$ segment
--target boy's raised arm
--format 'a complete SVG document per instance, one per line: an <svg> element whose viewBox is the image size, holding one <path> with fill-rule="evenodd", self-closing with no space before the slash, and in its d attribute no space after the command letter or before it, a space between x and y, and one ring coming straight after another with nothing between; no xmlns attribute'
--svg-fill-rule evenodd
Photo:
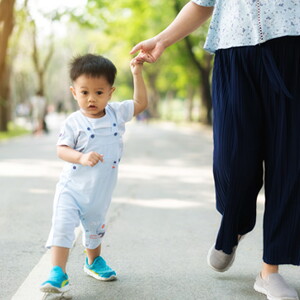
<svg viewBox="0 0 300 300"><path fill-rule="evenodd" d="M133 59L130 64L133 77L134 93L133 97L134 103L134 116L135 116L143 111L147 108L148 104L148 100L146 88L142 74L143 65L142 63L138 63Z"/></svg>

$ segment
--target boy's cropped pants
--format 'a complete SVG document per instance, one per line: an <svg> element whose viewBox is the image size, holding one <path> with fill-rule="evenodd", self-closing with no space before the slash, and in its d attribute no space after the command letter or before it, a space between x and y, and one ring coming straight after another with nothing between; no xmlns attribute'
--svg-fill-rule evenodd
<svg viewBox="0 0 300 300"><path fill-rule="evenodd" d="M213 105L214 119L213 123L214 137L214 160L213 167L216 190L217 208L222 215L222 219L216 243L216 248L230 254L237 243L237 234L246 234L254 228L256 217L256 204L259 191L264 183L265 193L265 205L263 229L264 235L263 259L266 263L275 265L282 264L300 265L300 103L300 36L289 36L270 40L260 45L240 47L218 50L215 56L213 76Z"/></svg>

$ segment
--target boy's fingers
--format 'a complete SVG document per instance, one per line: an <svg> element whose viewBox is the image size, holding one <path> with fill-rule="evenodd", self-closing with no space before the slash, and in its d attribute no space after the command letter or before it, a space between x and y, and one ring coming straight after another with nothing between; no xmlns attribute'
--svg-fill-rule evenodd
<svg viewBox="0 0 300 300"><path fill-rule="evenodd" d="M97 163L99 161L103 162L103 155L98 153L96 153Z"/></svg>

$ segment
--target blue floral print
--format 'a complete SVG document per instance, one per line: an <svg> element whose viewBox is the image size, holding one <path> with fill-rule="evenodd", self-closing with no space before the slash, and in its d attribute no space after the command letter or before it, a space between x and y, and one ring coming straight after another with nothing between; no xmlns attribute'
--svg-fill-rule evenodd
<svg viewBox="0 0 300 300"><path fill-rule="evenodd" d="M300 0L192 0L192 2L202 6L214 6L214 10L208 34L204 48L208 51L213 53L218 49L222 49L240 46L247 46L259 44L271 39L284 36L291 36L300 35Z"/></svg>

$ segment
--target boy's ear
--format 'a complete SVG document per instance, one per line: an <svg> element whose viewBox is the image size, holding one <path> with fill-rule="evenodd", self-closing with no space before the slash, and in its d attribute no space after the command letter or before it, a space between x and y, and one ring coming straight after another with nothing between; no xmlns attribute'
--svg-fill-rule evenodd
<svg viewBox="0 0 300 300"><path fill-rule="evenodd" d="M76 97L76 92L73 86L70 86L70 91L71 91L73 96L75 100L77 100Z"/></svg>
<svg viewBox="0 0 300 300"><path fill-rule="evenodd" d="M116 89L115 87L111 87L111 89L109 93L109 100Z"/></svg>

